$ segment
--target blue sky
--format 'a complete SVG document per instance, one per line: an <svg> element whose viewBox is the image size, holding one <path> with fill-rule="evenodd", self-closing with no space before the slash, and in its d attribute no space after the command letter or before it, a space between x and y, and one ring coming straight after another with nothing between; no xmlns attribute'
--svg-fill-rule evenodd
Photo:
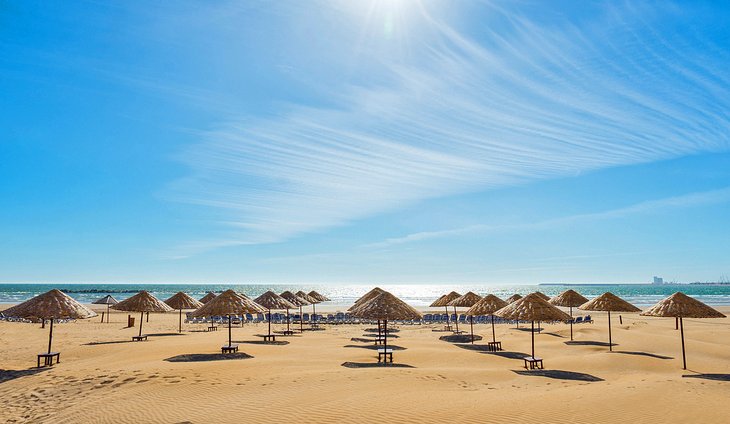
<svg viewBox="0 0 730 424"><path fill-rule="evenodd" d="M0 2L0 282L251 282L447 283L640 282L657 275L676 281L717 280L730 274L730 73L730 8L721 2L520 2L396 0L192 2Z"/></svg>

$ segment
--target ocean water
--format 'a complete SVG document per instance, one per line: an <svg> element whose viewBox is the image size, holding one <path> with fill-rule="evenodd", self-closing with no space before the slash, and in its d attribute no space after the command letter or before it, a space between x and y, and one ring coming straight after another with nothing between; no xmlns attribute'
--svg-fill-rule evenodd
<svg viewBox="0 0 730 424"><path fill-rule="evenodd" d="M288 290L295 292L301 290L308 292L314 289L333 300L326 305L346 309L358 298L376 285L361 285L311 284L307 285L209 284L20 284L6 283L0 285L0 303L18 303L54 288L60 289L82 303L89 303L107 294L112 294L118 301L134 295L138 290L147 290L162 300L166 299L179 291L183 291L196 298L202 297L209 291L219 292L228 289L233 289L254 298L270 289L278 293ZM564 285L501 285L473 284L459 285L415 284L389 285L377 285L389 291L415 307L425 307L443 294L453 290L463 294L470 290L481 295L491 293L504 299L515 293L524 295L538 290L550 296L556 295L568 288L572 288L590 299L607 291L611 292L638 306L648 306L677 291L681 291L711 305L730 305L730 285L683 285L618 284Z"/></svg>

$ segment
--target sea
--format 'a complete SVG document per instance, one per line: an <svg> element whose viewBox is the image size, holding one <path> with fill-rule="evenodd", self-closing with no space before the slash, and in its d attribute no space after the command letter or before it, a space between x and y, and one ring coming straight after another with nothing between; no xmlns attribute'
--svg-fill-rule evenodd
<svg viewBox="0 0 730 424"><path fill-rule="evenodd" d="M730 284L713 285L693 284L554 284L528 285L462 284L357 284L259 284L110 284L106 283L92 284L36 283L30 284L0 283L0 303L11 304L22 302L54 288L61 290L82 303L90 303L108 294L120 301L133 295L141 290L146 290L164 301L181 290L196 298L203 297L208 291L219 292L230 288L254 298L269 290L279 293L288 290L293 292L314 290L332 299L325 304L330 308L338 308L347 309L358 298L368 291L377 286L392 293L413 306L420 308L428 307L433 301L445 293L456 291L462 294L472 291L480 295L493 294L504 299L516 293L523 295L539 290L549 296L554 296L570 287L589 299L609 291L638 306L649 306L679 290L705 303L717 306L730 305Z"/></svg>

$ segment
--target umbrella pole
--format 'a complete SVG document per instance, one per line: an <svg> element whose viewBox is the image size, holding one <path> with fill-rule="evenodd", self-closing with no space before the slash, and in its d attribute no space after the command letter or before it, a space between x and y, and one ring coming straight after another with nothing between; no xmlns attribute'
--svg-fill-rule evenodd
<svg viewBox="0 0 730 424"><path fill-rule="evenodd" d="M232 345L231 340L231 316L232 315L228 314L228 328L229 342L228 346L230 347Z"/></svg>
<svg viewBox="0 0 730 424"><path fill-rule="evenodd" d="M54 319L52 318L50 320L49 339L48 350L49 355L51 352L52 341L53 329L53 323Z"/></svg>
<svg viewBox="0 0 730 424"><path fill-rule="evenodd" d="M456 317L456 332L459 333L459 328L458 324L459 322L459 318L457 313L456 306L454 306L454 310Z"/></svg>
<svg viewBox="0 0 730 424"><path fill-rule="evenodd" d="M492 332L493 334L493 342L496 342L495 328L494 321L494 315L491 315Z"/></svg>
<svg viewBox="0 0 730 424"><path fill-rule="evenodd" d="M686 365L685 346L684 337L683 326L683 322L682 317L679 317L679 322L681 338L682 351L683 361L683 369L687 369Z"/></svg>
<svg viewBox="0 0 730 424"><path fill-rule="evenodd" d="M287 334L290 330L290 319L289 310L287 307Z"/></svg>
<svg viewBox="0 0 730 424"><path fill-rule="evenodd" d="M268 310L268 315L267 319L268 323L268 334L270 337L271 333L271 309Z"/></svg>
<svg viewBox="0 0 730 424"><path fill-rule="evenodd" d="M107 323L111 322L109 320L110 310L110 306L111 305L107 304Z"/></svg>
<svg viewBox="0 0 730 424"><path fill-rule="evenodd" d="M675 330L678 330L679 328L679 317L675 317Z"/></svg>
<svg viewBox="0 0 730 424"><path fill-rule="evenodd" d="M450 324L449 323L449 319L448 306L445 306L446 312L447 312L446 323L446 330L451 330Z"/></svg>
<svg viewBox="0 0 730 424"><path fill-rule="evenodd" d="M534 349L534 321L535 320L531 321L531 337L532 351L531 349L533 359L535 358Z"/></svg>
<svg viewBox="0 0 730 424"><path fill-rule="evenodd" d="M384 332L384 352L387 352L387 320L383 320ZM387 357L388 356L384 355L384 362L387 363Z"/></svg>
<svg viewBox="0 0 730 424"><path fill-rule="evenodd" d="M303 333L303 312L301 304L299 307L300 311L300 332Z"/></svg>
<svg viewBox="0 0 730 424"><path fill-rule="evenodd" d="M182 309L180 309L179 312L179 333L183 332L182 331Z"/></svg>
<svg viewBox="0 0 730 424"><path fill-rule="evenodd" d="M611 318L610 311L608 311L608 320L609 338L609 350L612 351L612 343L611 324Z"/></svg>
<svg viewBox="0 0 730 424"><path fill-rule="evenodd" d="M142 326L144 318L144 312L141 312L140 323L139 335L141 338L142 334Z"/></svg>
<svg viewBox="0 0 730 424"><path fill-rule="evenodd" d="M475 343L474 342L473 324L473 315L470 315L470 321L471 339L471 344Z"/></svg>
<svg viewBox="0 0 730 424"><path fill-rule="evenodd" d="M570 338L572 342L573 340L573 322L572 309L572 305L570 308L570 318L571 316L570 325Z"/></svg>
<svg viewBox="0 0 730 424"><path fill-rule="evenodd" d="M311 318L310 319L310 323L312 328L314 328L315 324L316 316L316 304L312 303L313 309L313 313Z"/></svg>

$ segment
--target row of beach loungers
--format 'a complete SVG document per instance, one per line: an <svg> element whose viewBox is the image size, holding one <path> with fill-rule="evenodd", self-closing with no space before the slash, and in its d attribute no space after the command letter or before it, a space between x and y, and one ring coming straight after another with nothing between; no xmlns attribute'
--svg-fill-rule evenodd
<svg viewBox="0 0 730 424"><path fill-rule="evenodd" d="M341 312L334 314L312 314L304 313L301 317L297 314L290 314L290 323L299 323L302 318L304 323L339 324L353 324L374 323L375 321L356 318L350 314ZM454 322L458 319L456 314L424 314L423 320L410 320L396 321L397 324L409 325L432 324L446 323L448 318L448 322ZM257 323L267 322L269 314L247 314L232 317L232 323L236 324ZM226 324L228 319L226 316L203 317L197 318L188 313L186 323L195 324ZM275 324L285 324L287 319L286 314L280 313L271 313L271 322ZM491 316L474 316L473 324L491 324ZM591 315L574 317L573 324L593 323ZM517 321L494 317L495 324L513 324ZM468 316L461 313L458 317L459 323L468 324L469 320Z"/></svg>

